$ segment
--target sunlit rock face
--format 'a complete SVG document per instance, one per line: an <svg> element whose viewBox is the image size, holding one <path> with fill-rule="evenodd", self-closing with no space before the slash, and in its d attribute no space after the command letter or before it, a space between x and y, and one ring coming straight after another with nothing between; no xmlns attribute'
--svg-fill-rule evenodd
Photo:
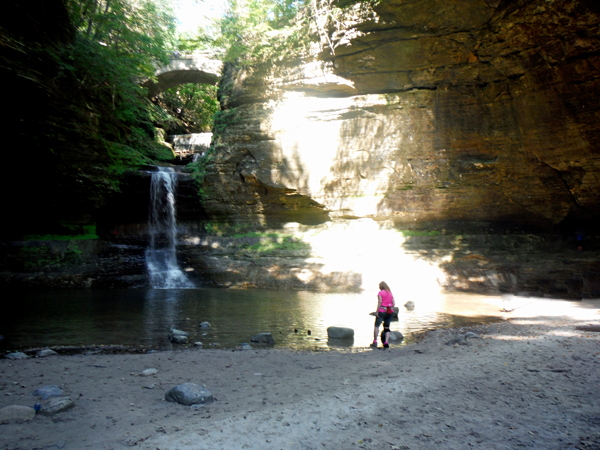
<svg viewBox="0 0 600 450"><path fill-rule="evenodd" d="M224 110L216 129L218 147L205 182L207 212L213 217L266 222L272 220L316 222L338 217L368 217L410 227L464 228L495 225L550 229L559 225L590 223L600 215L598 150L600 75L599 5L591 1L484 1L432 0L415 2L391 0L376 6L377 19L357 25L332 53L323 51L320 60L289 68L284 77L268 78L260 71L226 69L220 93Z"/></svg>

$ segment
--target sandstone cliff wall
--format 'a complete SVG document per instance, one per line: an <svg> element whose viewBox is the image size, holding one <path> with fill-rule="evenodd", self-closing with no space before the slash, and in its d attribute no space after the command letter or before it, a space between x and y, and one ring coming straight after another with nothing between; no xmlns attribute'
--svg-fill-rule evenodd
<svg viewBox="0 0 600 450"><path fill-rule="evenodd" d="M224 111L215 131L218 148L205 180L206 210L211 217L268 223L272 221L321 221L328 218L359 217L389 220L402 227L459 228L502 226L552 229L560 225L581 226L592 224L599 214L598 175L600 67L599 8L593 1L533 1L390 0L375 7L377 20L361 22L339 39L335 52L325 51L317 58L266 76L264 70L226 68L220 94Z"/></svg>

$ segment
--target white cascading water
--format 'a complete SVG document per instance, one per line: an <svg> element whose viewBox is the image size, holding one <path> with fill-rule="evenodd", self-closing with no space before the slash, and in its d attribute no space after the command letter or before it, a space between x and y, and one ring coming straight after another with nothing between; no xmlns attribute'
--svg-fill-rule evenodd
<svg viewBox="0 0 600 450"><path fill-rule="evenodd" d="M177 232L176 225L175 193L177 180L176 174L172 169L159 167L157 172L152 173L150 192L149 228L150 238L150 245L146 252L146 263L152 288L159 289L185 289L194 288L193 284L179 267L177 262L176 249Z"/></svg>

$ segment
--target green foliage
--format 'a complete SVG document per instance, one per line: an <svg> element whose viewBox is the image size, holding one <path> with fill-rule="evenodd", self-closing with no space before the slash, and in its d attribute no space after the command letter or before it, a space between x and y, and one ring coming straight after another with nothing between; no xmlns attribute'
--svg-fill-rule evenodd
<svg viewBox="0 0 600 450"><path fill-rule="evenodd" d="M306 50L314 38L311 34L308 25L307 1L301 0L296 1L288 0L229 0L229 8L227 14L220 20L221 36L215 40L214 46L225 49L224 60L244 64L253 64L270 61L274 63L283 61Z"/></svg>
<svg viewBox="0 0 600 450"><path fill-rule="evenodd" d="M168 62L168 49L172 44L174 33L174 18L167 4L161 2L125 0L69 0L67 4L73 24L78 32L72 44L59 48L54 56L59 66L58 81L63 85L69 85L74 102L73 108L88 109L91 121L89 129L82 131L95 140L98 162L107 168L108 184L114 187L118 186L118 177L128 168L150 163L154 160L170 160L175 156L167 146L158 144L154 138L153 120L156 116L155 108L147 99L146 91L137 82L141 77L152 75L154 71L153 61Z"/></svg>
<svg viewBox="0 0 600 450"><path fill-rule="evenodd" d="M175 45L176 49L182 54L188 54L197 51L210 50L214 41L214 37L212 37L200 28L197 32L193 33L188 32L180 34L177 37Z"/></svg>
<svg viewBox="0 0 600 450"><path fill-rule="evenodd" d="M229 0L228 14L220 20L221 36L213 42L215 47L225 49L224 60L241 65L254 65L270 62L271 67L284 66L286 62L304 57L315 52L329 51L330 56L335 57L335 48L340 42L347 41L345 34L358 22L374 18L375 14L373 8L380 0L351 0L347 1L333 0Z"/></svg>
<svg viewBox="0 0 600 450"><path fill-rule="evenodd" d="M169 48L172 48L175 34L175 20L172 6L169 2L161 0L69 0L66 3L75 27L79 32L79 37L84 40L103 47L120 63L125 61L129 71L149 75L154 72L152 61L157 60L167 64Z"/></svg>
<svg viewBox="0 0 600 450"><path fill-rule="evenodd" d="M191 170L191 174L196 183L198 187L198 194L201 198L205 198L207 195L202 186L205 178L207 166L214 157L214 148L212 145L205 153L202 157L195 162L189 164L188 166Z"/></svg>
<svg viewBox="0 0 600 450"><path fill-rule="evenodd" d="M216 138L216 142L219 142L220 138L225 131L228 127L235 124L239 122L240 118L239 110L236 108L229 108L229 109L218 111L214 116L213 132Z"/></svg>
<svg viewBox="0 0 600 450"><path fill-rule="evenodd" d="M168 126L169 134L182 134L202 132L207 132L212 130L213 122L213 117L219 109L219 104L217 98L217 87L212 85L186 84L165 91L160 94L156 100L157 104L165 111L169 113L173 120Z"/></svg>

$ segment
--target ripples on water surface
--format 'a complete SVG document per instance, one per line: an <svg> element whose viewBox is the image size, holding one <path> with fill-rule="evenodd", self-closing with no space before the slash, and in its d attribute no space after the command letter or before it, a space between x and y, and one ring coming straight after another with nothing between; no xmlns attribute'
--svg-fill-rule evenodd
<svg viewBox="0 0 600 450"><path fill-rule="evenodd" d="M1 349L10 349L65 345L129 345L150 348L182 348L168 342L168 329L172 326L190 333L190 344L200 340L207 347L217 344L222 348L234 347L244 342L249 343L252 336L260 332L272 332L276 347L313 348L367 347L372 339L374 317L368 314L376 308L376 293L344 294L330 294L291 291L204 289L182 290L68 290L37 292L17 292L8 300L15 311L0 318ZM410 333L436 328L474 325L500 320L499 307L493 303L497 298L478 295L447 293L420 298L396 294L397 302L400 306L399 320L392 322L391 329L402 332L410 342ZM349 342L328 342L326 329L330 326L343 326L355 329L355 339ZM411 312L401 306L408 299L415 301L416 307ZM199 328L201 321L210 321L211 328Z"/></svg>

